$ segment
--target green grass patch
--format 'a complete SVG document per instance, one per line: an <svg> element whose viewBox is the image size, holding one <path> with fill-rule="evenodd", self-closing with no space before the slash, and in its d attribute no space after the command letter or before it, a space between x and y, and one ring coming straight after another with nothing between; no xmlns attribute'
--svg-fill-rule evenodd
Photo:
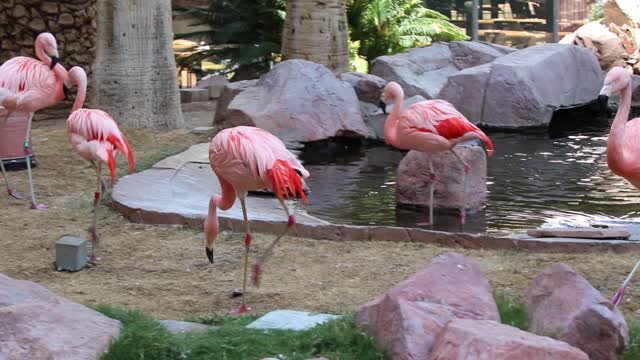
<svg viewBox="0 0 640 360"><path fill-rule="evenodd" d="M627 350L623 353L622 360L635 360L640 359L640 321L636 320L631 320L633 321L628 321L630 342Z"/></svg>
<svg viewBox="0 0 640 360"><path fill-rule="evenodd" d="M245 326L256 318L256 316L215 316L191 318L187 321L196 321L219 326L216 330L207 332L173 335L168 333L158 321L136 310L127 310L106 306L101 306L97 309L109 317L122 321L124 327L121 337L110 346L108 353L103 356L101 360L124 359L222 359L228 360L239 359L258 359L281 355L290 360L303 360L315 357L325 357L329 359L352 360L380 360L389 358L361 329L355 327L353 314L348 316L319 325L308 331L263 330L247 329Z"/></svg>
<svg viewBox="0 0 640 360"><path fill-rule="evenodd" d="M527 314L525 305L521 302L502 294L495 294L494 298L496 302L502 323L508 325L513 326L522 330L527 331L528 325Z"/></svg>

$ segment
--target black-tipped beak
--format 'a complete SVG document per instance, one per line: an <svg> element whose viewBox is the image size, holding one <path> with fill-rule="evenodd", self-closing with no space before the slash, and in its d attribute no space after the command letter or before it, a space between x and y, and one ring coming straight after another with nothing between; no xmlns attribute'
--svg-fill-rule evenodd
<svg viewBox="0 0 640 360"><path fill-rule="evenodd" d="M602 94L598 96L597 101L602 104L607 104L608 102L609 96L605 95L606 94Z"/></svg>
<svg viewBox="0 0 640 360"><path fill-rule="evenodd" d="M384 114L388 113L386 111L386 103L384 101L380 100L378 104L379 108L381 109Z"/></svg>
<svg viewBox="0 0 640 360"><path fill-rule="evenodd" d="M51 58L51 62L50 69L53 69L58 62L59 62L59 58L55 56L52 56Z"/></svg>
<svg viewBox="0 0 640 360"><path fill-rule="evenodd" d="M70 94L70 90L67 86L63 84L63 88L64 98L66 100L68 99Z"/></svg>
<svg viewBox="0 0 640 360"><path fill-rule="evenodd" d="M214 262L213 250L206 247L206 254L209 261L213 264Z"/></svg>

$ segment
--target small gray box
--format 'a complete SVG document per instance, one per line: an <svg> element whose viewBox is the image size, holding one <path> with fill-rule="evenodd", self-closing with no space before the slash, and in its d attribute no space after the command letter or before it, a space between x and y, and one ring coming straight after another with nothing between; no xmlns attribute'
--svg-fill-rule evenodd
<svg viewBox="0 0 640 360"><path fill-rule="evenodd" d="M66 235L60 238L56 243L56 266L58 270L78 271L84 268L87 262L87 251L86 240L78 237Z"/></svg>

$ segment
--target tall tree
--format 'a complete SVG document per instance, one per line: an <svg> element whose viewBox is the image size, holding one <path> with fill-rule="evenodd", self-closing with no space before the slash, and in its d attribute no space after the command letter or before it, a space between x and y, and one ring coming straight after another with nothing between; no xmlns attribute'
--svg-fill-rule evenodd
<svg viewBox="0 0 640 360"><path fill-rule="evenodd" d="M304 59L322 64L337 73L349 71L349 60L348 31L346 9L344 0L326 0L322 1L312 0L288 0L287 5L287 13L282 41L282 51L283 59Z"/></svg>
<svg viewBox="0 0 640 360"><path fill-rule="evenodd" d="M98 0L97 39L96 60L94 66L93 80L94 84L94 105L108 112L124 126L139 127L158 127L175 128L183 125L183 119L181 110L176 68L172 46L171 0Z"/></svg>

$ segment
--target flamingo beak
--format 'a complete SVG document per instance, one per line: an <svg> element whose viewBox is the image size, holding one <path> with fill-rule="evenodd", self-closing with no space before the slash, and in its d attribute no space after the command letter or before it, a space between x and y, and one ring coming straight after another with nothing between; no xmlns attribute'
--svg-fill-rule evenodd
<svg viewBox="0 0 640 360"><path fill-rule="evenodd" d="M53 69L59 61L59 58L56 56L51 56L51 62L50 69Z"/></svg>
<svg viewBox="0 0 640 360"><path fill-rule="evenodd" d="M208 249L210 248L206 247L206 254L209 261L210 261L213 265L214 261L213 249Z"/></svg>
<svg viewBox="0 0 640 360"><path fill-rule="evenodd" d="M386 103L382 100L380 100L378 104L379 108L381 109L384 114L388 113L386 111Z"/></svg>

